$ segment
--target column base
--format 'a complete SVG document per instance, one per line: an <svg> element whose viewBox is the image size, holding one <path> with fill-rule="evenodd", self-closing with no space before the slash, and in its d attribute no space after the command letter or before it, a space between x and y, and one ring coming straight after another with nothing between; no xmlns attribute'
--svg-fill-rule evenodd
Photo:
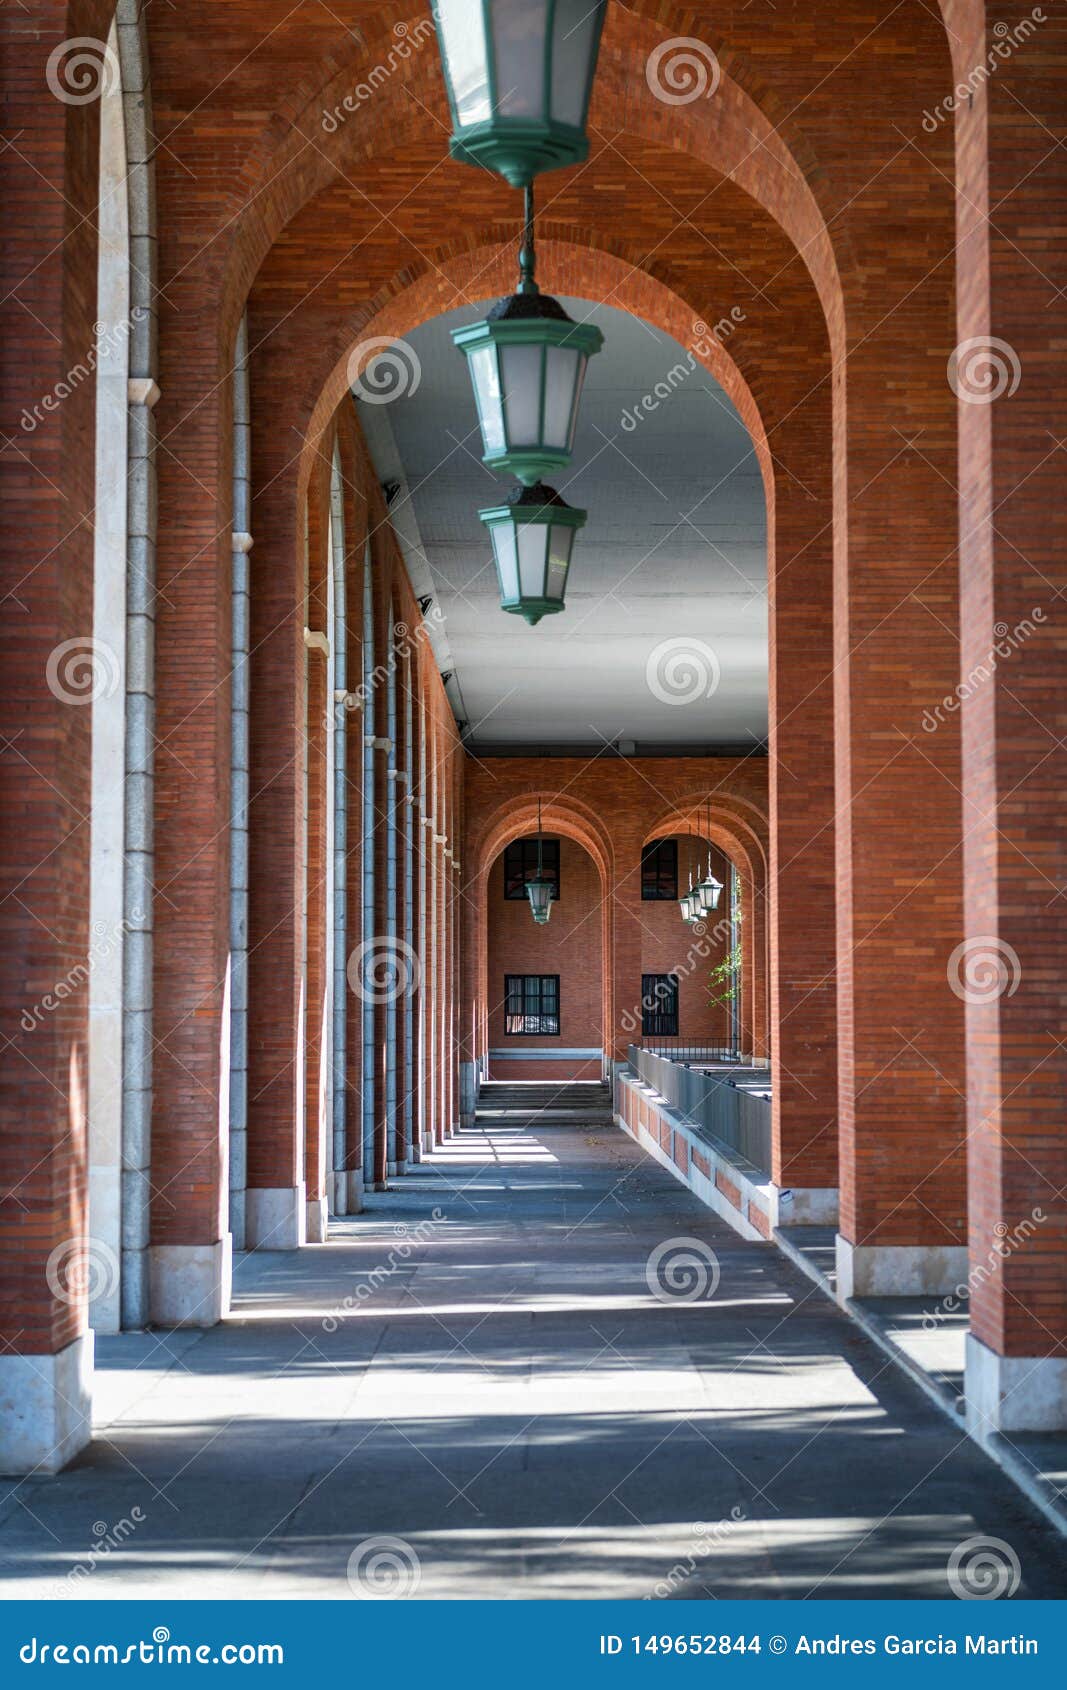
<svg viewBox="0 0 1067 1690"><path fill-rule="evenodd" d="M123 1250L121 1261L121 1300L122 1314L121 1331L143 1330L148 1324L150 1316L149 1263L149 1248L145 1246Z"/></svg>
<svg viewBox="0 0 1067 1690"><path fill-rule="evenodd" d="M231 1189L229 1203L230 1230L235 1250L244 1250L245 1227L246 1195L244 1188L237 1190Z"/></svg>
<svg viewBox="0 0 1067 1690"><path fill-rule="evenodd" d="M1067 1358L1060 1356L1038 1358L1002 1357L969 1333L966 1343L965 1389L967 1430L980 1443L998 1432L1061 1432L1067 1429Z"/></svg>
<svg viewBox="0 0 1067 1690"><path fill-rule="evenodd" d="M433 1133L425 1133L423 1140L423 1155L432 1155L435 1148L435 1141Z"/></svg>
<svg viewBox="0 0 1067 1690"><path fill-rule="evenodd" d="M228 1232L224 1238L212 1244L196 1245L154 1245L149 1251L150 1318L153 1325L161 1327L210 1327L221 1321L229 1312L232 1284L232 1238Z"/></svg>
<svg viewBox="0 0 1067 1690"><path fill-rule="evenodd" d="M246 1249L271 1250L275 1251L297 1249L306 1242L307 1201L305 1183L301 1182L293 1187L279 1188L249 1188L246 1193Z"/></svg>
<svg viewBox="0 0 1067 1690"><path fill-rule="evenodd" d="M409 1164L405 1158L397 1161L396 1168L397 1177L403 1177L407 1173Z"/></svg>
<svg viewBox="0 0 1067 1690"><path fill-rule="evenodd" d="M938 1295L954 1292L967 1284L968 1255L967 1246L928 1246L856 1245L838 1234L836 1244L837 1297L843 1304L854 1298Z"/></svg>
<svg viewBox="0 0 1067 1690"><path fill-rule="evenodd" d="M55 1355L26 1355L7 1353L0 1356L0 1475L57 1474L90 1441L94 1342L94 1333L89 1330Z"/></svg>
<svg viewBox="0 0 1067 1690"><path fill-rule="evenodd" d="M345 1213L352 1215L362 1213L364 1206L364 1182L361 1170L349 1171L345 1176L346 1182L346 1204Z"/></svg>
<svg viewBox="0 0 1067 1690"><path fill-rule="evenodd" d="M814 1188L782 1187L772 1183L770 1187L769 1217L772 1228L807 1225L818 1226L837 1226L839 1219L839 1193L837 1188Z"/></svg>
<svg viewBox="0 0 1067 1690"><path fill-rule="evenodd" d="M479 1072L477 1063L470 1061L461 1061L459 1065L459 1105L461 1126L473 1126L479 1085Z"/></svg>
<svg viewBox="0 0 1067 1690"><path fill-rule="evenodd" d="M311 1243L325 1243L328 1237L328 1204L325 1198L308 1199L306 1206L306 1242Z"/></svg>

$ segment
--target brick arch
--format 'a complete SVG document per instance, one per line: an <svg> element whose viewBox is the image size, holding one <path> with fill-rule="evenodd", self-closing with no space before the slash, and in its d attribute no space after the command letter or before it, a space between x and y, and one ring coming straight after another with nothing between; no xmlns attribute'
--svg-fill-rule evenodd
<svg viewBox="0 0 1067 1690"><path fill-rule="evenodd" d="M742 929L742 1043L751 1045L752 1055L762 1059L769 1054L772 963L773 950L770 911L769 845L767 819L757 807L741 799L714 794L710 824L700 819L707 802L707 789L686 795L658 817L645 833L645 840L671 835L688 834L710 839L733 862L737 863L751 890L751 919L747 932Z"/></svg>
<svg viewBox="0 0 1067 1690"><path fill-rule="evenodd" d="M643 70L650 54L668 36L696 29L681 7L668 19L619 6L608 10L590 119L594 156L600 130L610 137L605 152L634 138L655 142L704 162L716 175L733 181L779 223L815 283L833 336L844 334L840 266L854 267L847 237L830 234L837 206L819 204L821 173L815 151L799 132L788 143L776 124L789 115L749 61L712 39L705 20L698 29L717 54L722 75L713 100L670 106L650 97ZM455 168L469 184L472 172L446 162L447 113L436 45L431 40L396 67L376 92L370 122L359 108L332 130L323 129L323 114L337 112L377 55L391 53L400 10L386 9L344 58L328 53L318 63L327 74L316 87L307 76L281 102L282 109L248 148L234 193L234 208L222 242L224 317L234 323L260 266L284 228L339 173L358 180L360 167L433 135L446 179ZM515 195L501 184L498 188L501 211L515 207ZM551 179L542 188L548 210L559 189ZM449 222L452 201L445 193L441 224Z"/></svg>
<svg viewBox="0 0 1067 1690"><path fill-rule="evenodd" d="M783 1064L796 1074L797 1141L815 1143L802 1116L817 1093L829 1097L837 1038L829 992L834 986L863 1013L844 1017L843 1038L892 1081L864 1093L854 1082L857 1060L843 1063L842 1127L862 1115L863 1152L874 1166L880 1135L896 1131L911 1080L896 1070L880 996L865 981L895 974L909 922L917 920L950 946L956 939L957 874L934 785L917 783L905 757L884 765L884 747L899 730L899 678L886 646L921 649L930 690L941 694L959 677L954 573L956 410L945 382L952 287L953 193L948 138L939 132L923 157L904 146L877 158L878 170L856 180L893 120L945 92L942 24L915 2L907 21L925 49L889 60L886 40L849 56L847 107L805 84L800 100L818 116L820 184L785 169L786 155L773 137L751 149L766 175L756 187L724 148L709 158L706 138L725 117L715 102L661 112L653 135L625 125L641 65L632 57L617 113L633 153L623 170L607 142L593 158L596 195L577 170L552 183L569 214L598 229L602 248L627 261L618 232L654 227L647 265L682 298L716 299L736 258L778 297L732 346L789 474L779 477L771 540L778 555L772 744L801 804L774 803L777 859L808 882L782 901L782 949L798 960L784 998L822 1014L823 1024L796 1032L793 1059L775 1033ZM350 229L340 188L308 196L310 175L291 202L306 209L285 222L251 295L264 332L263 390L283 397L271 447L257 441L262 527L284 568L291 555L293 494L280 442L303 441L326 380L386 276L407 283L435 264L442 211L462 193L468 245L498 220L514 233L514 198L502 186L444 161L441 130L407 120L386 138L377 107L382 146L361 133L341 161L391 205L376 234L366 213L358 224L364 252L337 283L337 228ZM832 199L839 289L817 292L812 278L829 246L817 233L799 246L782 219L810 191ZM714 200L717 249L701 261L686 228L654 210L660 180L691 207ZM763 37L783 90L795 85L787 55L804 58L807 21L796 7ZM944 1140L955 1132L961 1043L949 1028L938 1112ZM882 872L886 853L867 848L871 833L892 838L914 886L907 909ZM837 929L842 949L835 959L832 829L843 836L836 860L851 876ZM942 1015L940 972L926 966L909 1002ZM957 786L958 737L947 731L932 748L947 787ZM888 1204L895 1241L904 1242L923 1222L915 1204ZM265 216L274 193L289 191L280 151L256 205ZM931 635L926 600L931 559L940 560L938 633ZM885 208L901 223L920 194L924 219L898 238ZM798 1184L831 1185L827 1165L792 1172ZM937 837L943 887L927 871L926 838ZM828 661L831 573L838 660ZM707 130L690 146L678 139L691 121ZM834 804L834 777L859 800ZM819 28L848 31L848 13L838 13ZM548 205L546 226L560 237L559 207ZM830 757L835 687L839 756ZM848 129L865 98L874 118ZM931 269L927 253L940 240L946 257ZM919 795L923 827L904 820ZM891 623L883 615L887 590L898 604ZM746 23L736 9L728 27L743 36ZM418 197L421 174L442 184ZM849 262L848 240L856 240L860 262ZM818 1111L829 1133L830 1103ZM363 189L350 179L352 206Z"/></svg>
<svg viewBox="0 0 1067 1690"><path fill-rule="evenodd" d="M615 869L615 855L609 836L589 807L577 800L563 800L558 792L534 791L518 800L510 800L488 817L479 834L464 845L464 857L473 860L474 870L466 890L469 993L473 1001L466 1006L465 1024L476 1027L481 1048L473 1054L483 1056L489 1048L486 1009L488 1002L488 877L494 862L507 845L536 829L539 797L542 831L557 833L574 841L591 857L601 878L601 929L602 1015L603 1037L607 1048L613 1021L614 957L611 893Z"/></svg>
<svg viewBox="0 0 1067 1690"><path fill-rule="evenodd" d="M694 788L691 793L681 795L646 831L645 840L668 834L690 833L711 838L725 850L734 849L755 869L760 867L765 877L767 871L769 846L767 816L758 806L734 795L711 794L711 811L710 824L704 820L709 798L708 790Z"/></svg>
<svg viewBox="0 0 1067 1690"><path fill-rule="evenodd" d="M333 360L312 411L301 455L297 493L301 499L337 409L348 389L350 377L360 373L371 355L356 359L360 346L386 336L399 340L430 319L467 302L472 306L510 291L515 281L515 229L486 230L486 239L473 246L468 238L433 253L422 269L399 271L361 312L359 324L332 351ZM691 348L701 364L715 377L737 410L751 438L760 466L768 512L774 512L775 471L764 420L750 385L727 346L671 285L639 267L639 250L611 250L590 230L556 232L551 226L538 236L538 257L542 273L550 273L555 292L590 297L606 285L614 305L651 323L683 346Z"/></svg>

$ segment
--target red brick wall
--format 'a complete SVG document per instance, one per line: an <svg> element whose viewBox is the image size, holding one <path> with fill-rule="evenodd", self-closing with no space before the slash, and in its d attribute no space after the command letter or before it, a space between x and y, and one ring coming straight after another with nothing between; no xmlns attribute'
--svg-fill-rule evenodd
<svg viewBox="0 0 1067 1690"><path fill-rule="evenodd" d="M496 858L488 878L488 1000L490 1049L513 1051L515 1059L504 1065L494 1059L491 1071L494 1077L524 1078L559 1077L548 1070L561 1066L540 1061L518 1062L523 1049L560 1047L603 1048L601 923L600 910L603 894L600 876L590 855L570 839L560 840L560 900L554 904L548 925L535 924L526 901L504 899L504 853ZM550 973L560 975L560 1038L518 1037L506 1035L503 992L506 973ZM600 1078L600 1063L563 1065L571 1077L584 1077L590 1069Z"/></svg>
<svg viewBox="0 0 1067 1690"><path fill-rule="evenodd" d="M961 402L959 467L962 678L989 670L990 652L1009 643L984 684L970 685L962 706L966 926L973 939L956 969L956 986L970 982L966 1012L972 1330L988 1347L1011 1356L1063 1356L1067 1336L1067 1134L1065 1130L1064 959L1067 954L1067 834L1065 828L1067 705L1064 688L1067 519L1062 493L1067 380L1061 249L1067 206L1067 155L1052 140L1062 133L1067 24L1062 7L1045 7L1045 21L1006 57L955 118L961 260L958 339L989 345L1004 373L1002 395L989 404ZM1003 42L995 9L946 0L947 19L957 32L959 79Z"/></svg>
<svg viewBox="0 0 1067 1690"><path fill-rule="evenodd" d="M682 921L677 902L640 901L641 948L640 973L676 973L679 979L679 1014L677 1039L656 1035L654 1043L723 1046L729 1042L729 1005L712 1001L711 971L729 953L729 935L725 928L729 905L729 861L720 849L711 848L711 869L724 888L719 909L707 921L706 952L687 967L686 961L694 936ZM690 865L697 879L703 879L708 863L708 844L689 835L677 838L680 891L688 889ZM641 979L636 980L633 1005L641 1004Z"/></svg>
<svg viewBox="0 0 1067 1690"><path fill-rule="evenodd" d="M470 759L466 773L466 838L463 851L470 894L465 902L468 966L465 975L469 1021L478 1026L482 1004L491 1003L491 981L477 959L489 955L485 916L491 906L479 883L507 839L536 830L537 794L542 796L545 828L581 842L602 864L610 895L601 908L601 944L609 1055L625 1057L627 1044L640 1035L641 972L646 961L691 972L683 1013L694 1016L694 1030L702 1037L722 1022L698 1009L701 982L724 941L710 943L706 959L693 952L694 936L683 927L676 905L643 904L640 894L640 848L647 838L672 835L712 790L712 829L719 849L728 848L740 863L755 902L766 901L761 836L767 832L764 817L766 763L762 760L659 759L633 762L612 757L589 764L565 759L494 759L491 768ZM765 958L753 960L765 974ZM545 933L551 938L553 917Z"/></svg>
<svg viewBox="0 0 1067 1690"><path fill-rule="evenodd" d="M33 1011L85 958L89 943L88 900L91 707L61 698L47 680L50 655L73 639L85 658L91 633L94 475L94 386L85 380L28 431L21 422L92 352L96 307L94 212L97 188L98 108L65 106L46 91L48 54L69 36L107 33L105 5L31 2L4 10L2 26L7 35L4 130L11 143L0 158L7 229L0 264L4 286L0 307L3 512L0 530L4 608L0 621L0 662L3 668L0 799L3 818L0 872L0 1007L5 1045L0 1073L0 1226L4 1241L4 1293L0 1301L0 1348L45 1355L59 1351L84 1329L87 1307L75 1273L58 1276L74 1290L68 1298L54 1296L45 1273L52 1251L80 1238L85 1227L87 992L76 989L39 1017Z"/></svg>

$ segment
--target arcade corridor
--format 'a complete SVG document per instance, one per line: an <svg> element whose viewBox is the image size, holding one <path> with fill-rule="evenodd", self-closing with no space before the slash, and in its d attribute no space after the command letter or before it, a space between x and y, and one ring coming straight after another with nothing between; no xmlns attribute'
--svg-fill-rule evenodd
<svg viewBox="0 0 1067 1690"><path fill-rule="evenodd" d="M1067 1506L1067 146L1067 0L1004 11L987 0L23 0L1 7L0 185L11 226L0 269L0 1593L461 1596L1067 1595Z"/></svg>
<svg viewBox="0 0 1067 1690"><path fill-rule="evenodd" d="M542 1116L493 1104L360 1221L340 1224L328 1245L240 1259L232 1318L207 1332L130 1334L100 1343L100 1420L93 1446L58 1480L25 1480L0 1511L0 1588L7 1597L346 1597L363 1594L456 1598L949 1597L952 1552L983 1536L1018 1559L1021 1598L1057 1595L1067 1575L1067 1547L960 1431L956 1431L771 1245L742 1242L588 1103L574 1110L564 1089ZM649 1262L667 1241L701 1245L696 1278Z"/></svg>

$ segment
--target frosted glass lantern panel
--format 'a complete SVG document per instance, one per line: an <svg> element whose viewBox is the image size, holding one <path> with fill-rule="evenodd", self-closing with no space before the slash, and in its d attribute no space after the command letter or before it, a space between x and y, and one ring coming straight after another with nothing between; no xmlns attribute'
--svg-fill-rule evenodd
<svg viewBox="0 0 1067 1690"><path fill-rule="evenodd" d="M486 453L503 451L505 447L501 394L495 349L491 346L478 349L470 355L469 362Z"/></svg>
<svg viewBox="0 0 1067 1690"><path fill-rule="evenodd" d="M546 19L547 0L494 0L492 11L496 63L495 112L506 118L541 118L543 114ZM475 0L466 0L474 10Z"/></svg>
<svg viewBox="0 0 1067 1690"><path fill-rule="evenodd" d="M518 528L519 580L522 597L537 598L544 596L546 533L544 525L537 523L521 523Z"/></svg>
<svg viewBox="0 0 1067 1690"><path fill-rule="evenodd" d="M442 39L443 57L448 71L458 125L464 127L488 121L490 114L488 78L488 53L481 5L469 0L437 0L437 20Z"/></svg>
<svg viewBox="0 0 1067 1690"><path fill-rule="evenodd" d="M547 447L569 450L572 443L574 412L574 391L579 354L576 350L559 347L548 347L546 353L546 371L543 444Z"/></svg>
<svg viewBox="0 0 1067 1690"><path fill-rule="evenodd" d="M542 348L535 344L503 346L500 351L502 382L505 398L509 447L513 450L525 446L537 446L539 438Z"/></svg>
<svg viewBox="0 0 1067 1690"><path fill-rule="evenodd" d="M553 120L578 127L583 124L592 50L598 22L598 7L589 0L557 0L554 19L550 113Z"/></svg>
<svg viewBox="0 0 1067 1690"><path fill-rule="evenodd" d="M545 596L550 599L562 600L565 592L567 575L574 536L574 529L568 525L554 524L550 530L548 566L546 577Z"/></svg>
<svg viewBox="0 0 1067 1690"><path fill-rule="evenodd" d="M519 578L515 531L510 522L494 524L491 531L503 600L513 600L519 597Z"/></svg>

